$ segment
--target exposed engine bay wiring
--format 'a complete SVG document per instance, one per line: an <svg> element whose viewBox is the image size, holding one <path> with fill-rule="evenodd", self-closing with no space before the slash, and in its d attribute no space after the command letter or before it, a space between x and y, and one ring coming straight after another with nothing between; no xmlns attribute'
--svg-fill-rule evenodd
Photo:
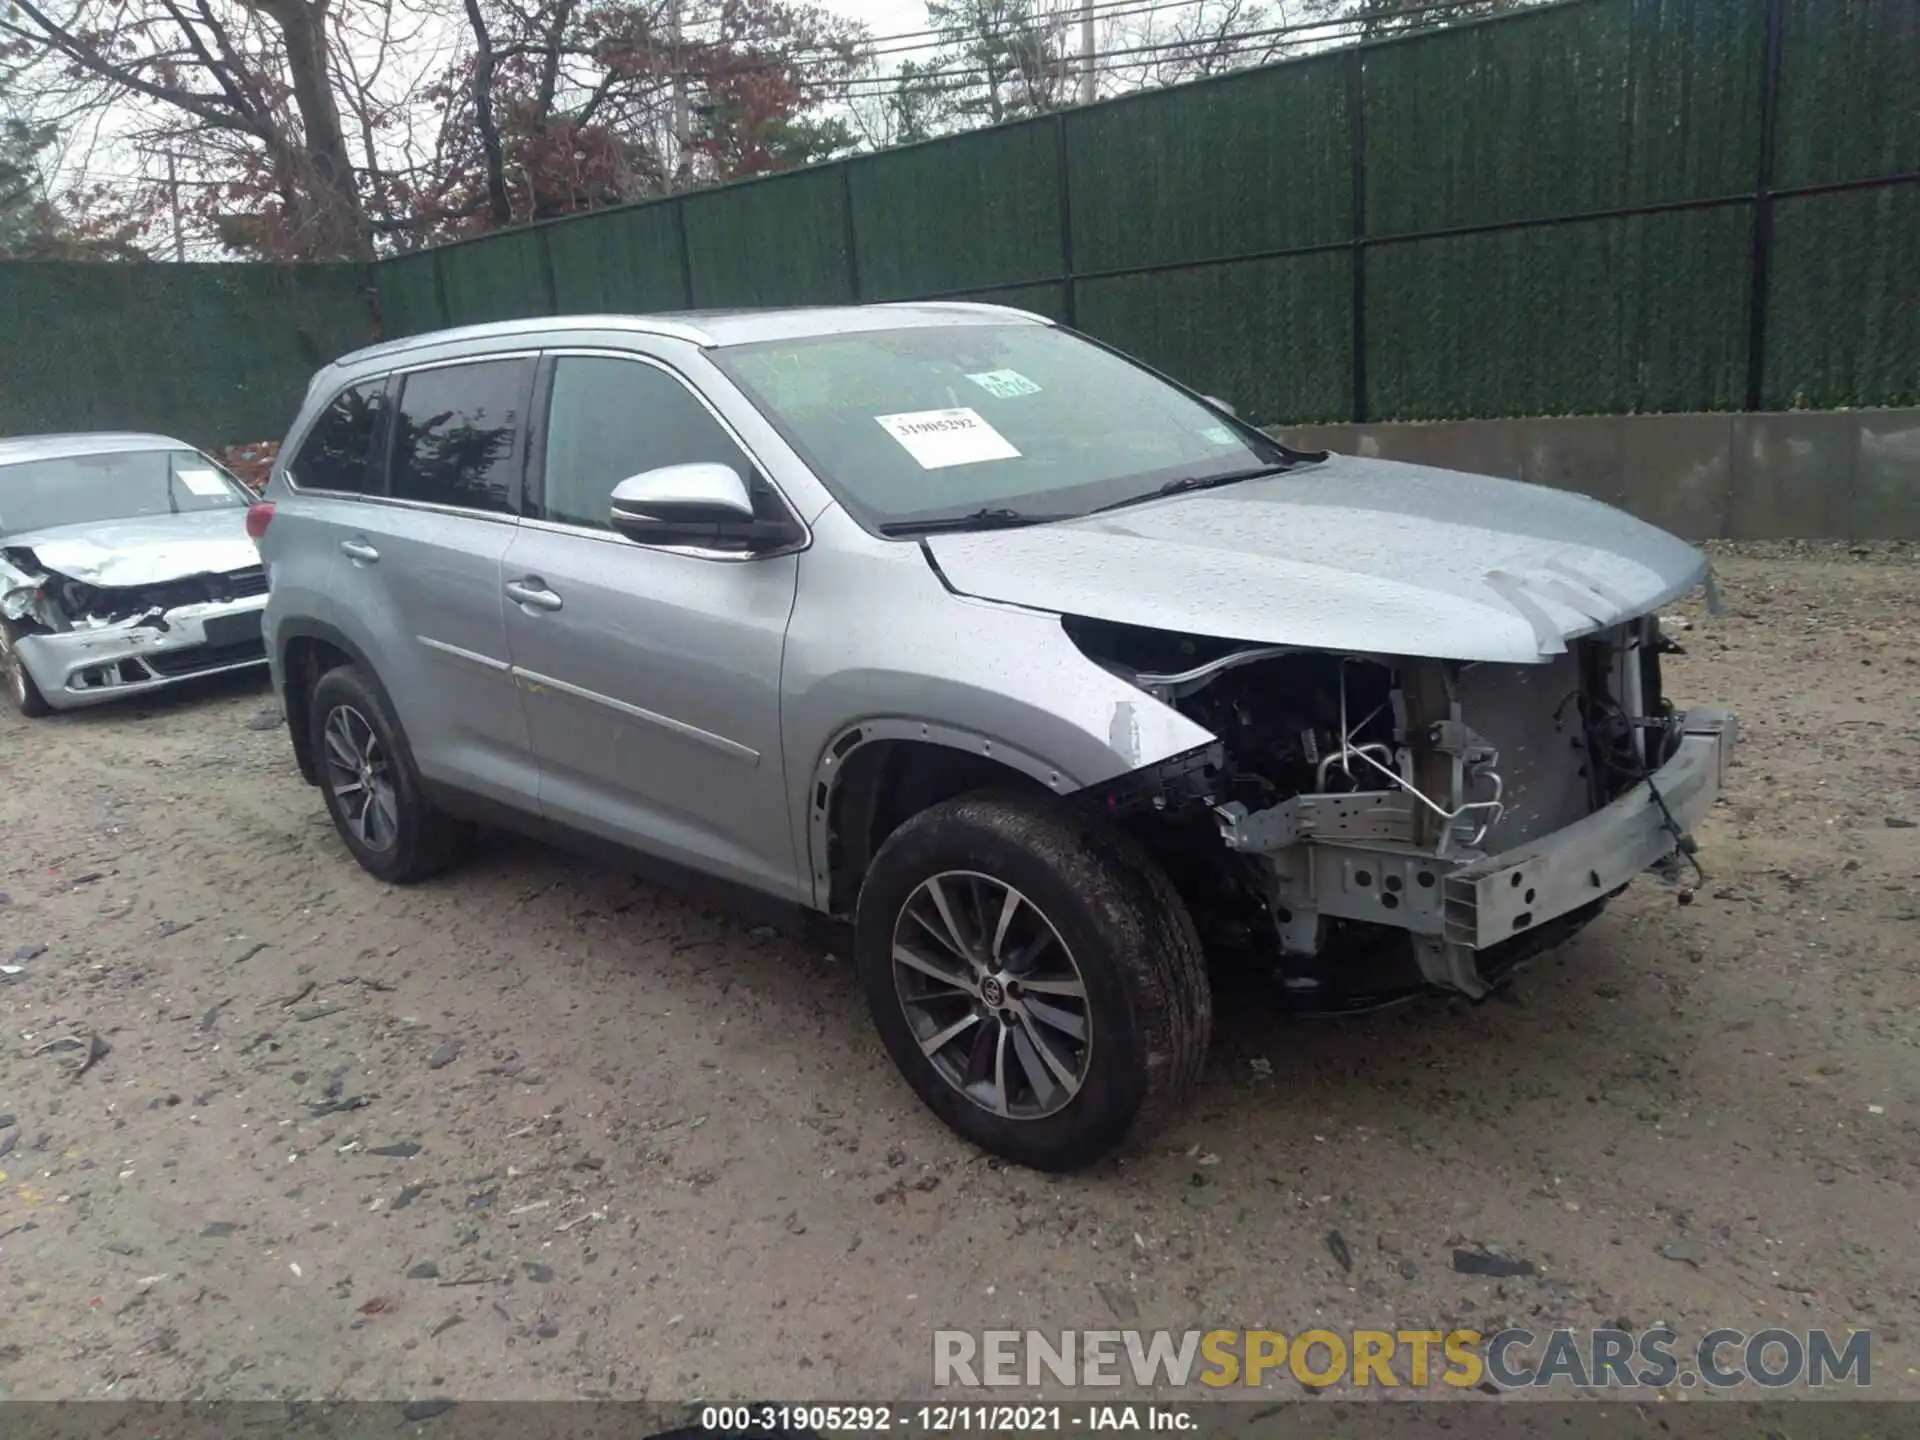
<svg viewBox="0 0 1920 1440"><path fill-rule="evenodd" d="M1103 813L1126 824L1167 872L1212 954L1272 970L1295 1006L1315 1014L1365 1007L1436 985L1478 997L1501 976L1590 921L1619 888L1583 866L1594 894L1573 895L1527 857L1534 843L1634 795L1640 814L1626 823L1641 843L1660 837L1656 869L1680 882L1683 904L1707 878L1684 822L1695 810L1657 776L1686 743L1685 717L1663 698L1658 658L1672 647L1649 622L1578 640L1561 659L1538 667L1289 649L1069 617L1062 624L1085 655L1212 733L1213 742L1115 787L1099 787ZM1503 876L1502 906L1477 891L1476 865ZM1458 896L1439 887L1454 871L1469 872Z"/></svg>
<svg viewBox="0 0 1920 1440"><path fill-rule="evenodd" d="M1385 705L1378 707L1355 726L1349 726L1346 675L1347 660L1342 661L1339 673L1339 743L1334 750L1320 761L1316 772L1320 788L1325 791L1328 772L1337 766L1358 789L1351 765L1356 760L1367 766L1418 802L1443 822L1435 854L1446 855L1458 820L1470 814L1485 812L1485 817L1466 843L1469 848L1477 847L1505 813L1502 777L1486 765L1473 769L1473 778L1490 780L1493 794L1488 800L1466 802L1451 810L1440 806L1392 766L1395 756L1392 748L1382 743L1356 744L1353 738L1378 716Z"/></svg>

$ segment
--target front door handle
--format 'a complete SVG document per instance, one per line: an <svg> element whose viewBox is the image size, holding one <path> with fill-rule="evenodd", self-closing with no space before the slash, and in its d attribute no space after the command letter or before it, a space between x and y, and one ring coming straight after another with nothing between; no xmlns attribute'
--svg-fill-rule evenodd
<svg viewBox="0 0 1920 1440"><path fill-rule="evenodd" d="M564 604L561 596L546 587L543 581L536 577L525 577L524 579L507 582L504 588L507 596L518 604L551 612L560 610Z"/></svg>
<svg viewBox="0 0 1920 1440"><path fill-rule="evenodd" d="M365 563L373 563L379 559L379 553L374 547L362 540L351 539L340 542L341 551L355 561Z"/></svg>

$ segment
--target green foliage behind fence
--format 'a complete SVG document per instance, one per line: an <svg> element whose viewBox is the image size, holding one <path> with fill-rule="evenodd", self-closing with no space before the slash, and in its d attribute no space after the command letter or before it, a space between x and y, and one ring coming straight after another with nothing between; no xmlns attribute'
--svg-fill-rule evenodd
<svg viewBox="0 0 1920 1440"><path fill-rule="evenodd" d="M280 436L293 417L314 370L343 351L367 343L373 331L364 271L358 266L179 265L18 262L0 265L0 435L94 429L159 430L208 448Z"/></svg>
<svg viewBox="0 0 1920 1440"><path fill-rule="evenodd" d="M390 336L487 319L556 313L936 298L984 299L1042 312L1130 350L1263 422L1920 404L1920 0L1570 0L1499 19L1337 52L784 175L519 230L375 265L378 331ZM212 440L278 433L314 363L365 338L349 271L157 266L94 269L0 266L0 432L88 424L161 424Z"/></svg>

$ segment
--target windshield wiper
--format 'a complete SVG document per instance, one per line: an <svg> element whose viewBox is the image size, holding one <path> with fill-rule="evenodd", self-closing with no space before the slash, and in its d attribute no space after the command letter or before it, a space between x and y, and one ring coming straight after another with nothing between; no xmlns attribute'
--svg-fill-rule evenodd
<svg viewBox="0 0 1920 1440"><path fill-rule="evenodd" d="M1005 507L987 507L962 516L951 516L883 523L877 527L881 535L898 536L961 531L1011 528L1055 522L1073 517L1060 514L1032 514Z"/></svg>
<svg viewBox="0 0 1920 1440"><path fill-rule="evenodd" d="M1292 467L1288 464L1278 463L1214 475L1178 477L1167 481L1152 491L1127 497L1098 506L1086 513L1101 513L1172 495L1215 488L1244 481L1269 477L1283 473Z"/></svg>

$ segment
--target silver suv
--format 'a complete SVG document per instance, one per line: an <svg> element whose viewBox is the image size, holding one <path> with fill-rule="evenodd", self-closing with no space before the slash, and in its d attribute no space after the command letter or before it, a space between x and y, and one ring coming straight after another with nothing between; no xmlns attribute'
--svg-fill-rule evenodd
<svg viewBox="0 0 1920 1440"><path fill-rule="evenodd" d="M1254 969L1302 1007L1350 1010L1437 988L1481 997L1517 964L1575 932L1640 871L1692 857L1689 830L1718 794L1734 735L1724 712L1675 709L1661 692L1657 608L1709 579L1704 556L1672 537L1585 497L1481 477L1293 450L1141 365L1030 315L980 304L915 305L672 316L561 317L428 334L355 353L317 376L251 524L270 575L267 646L300 764L359 863L390 882L416 881L451 862L475 821L618 845L855 922L857 967L883 1042L916 1092L948 1124L990 1151L1045 1169L1084 1164L1181 1099L1201 1071L1211 1017L1210 969Z"/></svg>

